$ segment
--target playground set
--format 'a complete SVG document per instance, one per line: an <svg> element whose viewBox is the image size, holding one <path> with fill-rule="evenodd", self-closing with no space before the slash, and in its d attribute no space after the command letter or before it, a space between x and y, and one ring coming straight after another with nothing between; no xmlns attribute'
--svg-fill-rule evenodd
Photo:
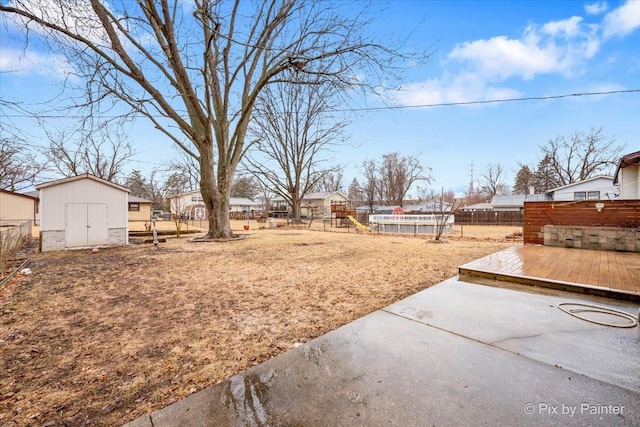
<svg viewBox="0 0 640 427"><path fill-rule="evenodd" d="M356 218L357 214L355 209L350 209L348 203L343 201L332 201L331 204L330 219L331 227L335 226L337 227L349 227L351 222L355 226L357 230L364 231L369 231L369 228L361 223Z"/></svg>

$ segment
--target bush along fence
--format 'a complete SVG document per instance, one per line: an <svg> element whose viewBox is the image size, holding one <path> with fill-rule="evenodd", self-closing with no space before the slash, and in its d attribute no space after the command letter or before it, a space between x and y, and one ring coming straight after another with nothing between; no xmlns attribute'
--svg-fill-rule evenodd
<svg viewBox="0 0 640 427"><path fill-rule="evenodd" d="M4 220L0 222L0 280L12 273L18 252L31 237L31 220L21 221L14 221Z"/></svg>

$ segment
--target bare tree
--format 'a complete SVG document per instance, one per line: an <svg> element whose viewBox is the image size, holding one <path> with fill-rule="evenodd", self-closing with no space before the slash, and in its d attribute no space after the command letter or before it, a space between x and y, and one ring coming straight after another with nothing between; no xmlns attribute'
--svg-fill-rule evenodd
<svg viewBox="0 0 640 427"><path fill-rule="evenodd" d="M35 184L38 176L46 168L46 164L38 161L37 156L30 150L25 148L25 143L15 138L3 138L0 138L0 189L15 191L19 191Z"/></svg>
<svg viewBox="0 0 640 427"><path fill-rule="evenodd" d="M450 221L455 214L459 206L459 204L455 198L455 193L451 190L446 191L446 193L442 187L439 198L440 210L439 214L436 214L435 239L436 241L440 241L442 235L451 224L452 221Z"/></svg>
<svg viewBox="0 0 640 427"><path fill-rule="evenodd" d="M238 197L247 198L253 200L261 193L260 186L258 180L251 176L240 176L235 178L232 185L231 194L232 197Z"/></svg>
<svg viewBox="0 0 640 427"><path fill-rule="evenodd" d="M358 180L354 178L348 188L348 197L352 204L357 207L364 199L363 190Z"/></svg>
<svg viewBox="0 0 640 427"><path fill-rule="evenodd" d="M200 174L198 160L180 149L178 158L171 161L166 169L167 172L180 174L185 178L181 181L185 187L179 190L185 192L194 191L199 188Z"/></svg>
<svg viewBox="0 0 640 427"><path fill-rule="evenodd" d="M503 195L510 193L509 188L506 184L506 174L504 166L499 163L495 163L489 162L484 170L480 175L481 191L488 201L495 195Z"/></svg>
<svg viewBox="0 0 640 427"><path fill-rule="evenodd" d="M361 169L364 179L364 183L362 186L362 194L365 201L369 208L369 212L373 212L375 204L381 200L379 195L380 191L380 180L377 167L375 160L365 160L362 164Z"/></svg>
<svg viewBox="0 0 640 427"><path fill-rule="evenodd" d="M577 132L567 138L563 136L550 140L545 144L540 145L541 157L548 160L556 179L560 186L583 180L594 176L600 173L611 173L617 162L624 147L616 144L616 138L603 135L602 128L592 128L589 133Z"/></svg>
<svg viewBox="0 0 640 427"><path fill-rule="evenodd" d="M408 191L414 183L419 182L430 183L431 179L429 173L430 169L423 166L419 159L415 156L401 156L399 152L384 154L379 168L380 180L383 185L386 201L391 204L401 206Z"/></svg>
<svg viewBox="0 0 640 427"><path fill-rule="evenodd" d="M403 56L370 38L373 33L366 30L373 17L368 18L366 13L353 13L353 4L346 6L340 2L267 0L253 2L196 0L192 3L145 0L113 2L107 5L99 0L78 3L65 0L15 0L7 4L0 4L0 11L24 28L25 36L41 37L68 57L87 90L81 103L95 114L124 102L131 114L143 116L168 138L199 162L201 194L210 213L208 237L228 237L232 235L228 218L229 199L233 176L248 147L245 138L257 97L265 87L274 82L295 82L299 76L310 75L341 88L375 89L382 81L389 81L405 59L422 60L417 56Z"/></svg>
<svg viewBox="0 0 640 427"><path fill-rule="evenodd" d="M313 190L319 192L328 192L343 191L343 186L344 170L341 166L337 166L333 168L334 172L329 172L321 176L321 177L316 184Z"/></svg>
<svg viewBox="0 0 640 427"><path fill-rule="evenodd" d="M331 115L329 102L335 94L331 86L324 86L317 81L307 85L292 85L280 83L265 89L260 96L256 106L256 117L250 130L252 136L256 142L254 149L245 159L246 170L286 200L291 207L291 215L294 220L299 220L301 216L301 204L304 196L314 188L326 175L336 173L336 166L328 165L325 156L333 145L341 141L345 122L336 121Z"/></svg>
<svg viewBox="0 0 640 427"><path fill-rule="evenodd" d="M117 178L122 175L123 169L134 154L131 145L122 134L110 132L112 128L108 128L103 125L100 129L92 130L83 130L69 134L62 132L55 135L49 134L50 146L46 153L48 159L58 173L66 177L75 176L87 173L111 182L116 182Z"/></svg>

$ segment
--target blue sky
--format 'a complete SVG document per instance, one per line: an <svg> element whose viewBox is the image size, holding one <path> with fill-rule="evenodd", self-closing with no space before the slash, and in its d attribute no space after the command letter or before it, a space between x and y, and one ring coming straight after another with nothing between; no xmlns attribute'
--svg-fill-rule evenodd
<svg viewBox="0 0 640 427"><path fill-rule="evenodd" d="M434 50L429 62L408 71L400 92L390 94L400 106L424 105L509 98L554 96L563 94L640 89L640 0L619 2L541 1L392 1L378 18L381 35L410 34L407 44ZM478 105L411 108L377 111L355 118L349 129L349 142L334 155L336 162L346 163L345 186L359 175L359 167L364 159L377 159L387 152L398 151L405 155L415 155L432 168L433 187L437 192L442 187L461 193L468 187L471 162L477 177L489 162L504 164L509 174L508 184L512 184L518 162L532 164L538 163L538 145L552 138L601 127L607 136L615 136L628 153L640 149L640 92L610 95ZM17 37L9 37L3 27L0 31L0 87L2 98L8 100L45 101L58 92L57 84L65 69L65 61L49 56L36 44L29 45L25 52ZM172 144L148 126L140 122L130 131L134 148L138 153L129 167L147 171L177 156ZM13 120L28 129L36 145L43 131L17 118Z"/></svg>

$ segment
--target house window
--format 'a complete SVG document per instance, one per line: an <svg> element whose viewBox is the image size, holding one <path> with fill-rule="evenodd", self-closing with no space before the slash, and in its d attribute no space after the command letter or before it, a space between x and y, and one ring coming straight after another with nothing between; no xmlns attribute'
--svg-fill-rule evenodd
<svg viewBox="0 0 640 427"><path fill-rule="evenodd" d="M191 196L191 201L194 202L203 202L203 200L202 196Z"/></svg>
<svg viewBox="0 0 640 427"><path fill-rule="evenodd" d="M586 200L586 192L582 191L583 192L574 192L574 200L578 201L581 200Z"/></svg>
<svg viewBox="0 0 640 427"><path fill-rule="evenodd" d="M587 198L590 200L599 200L600 198L600 191L589 191L587 194Z"/></svg>
<svg viewBox="0 0 640 427"><path fill-rule="evenodd" d="M138 203L129 203L129 211L140 211L140 204Z"/></svg>

